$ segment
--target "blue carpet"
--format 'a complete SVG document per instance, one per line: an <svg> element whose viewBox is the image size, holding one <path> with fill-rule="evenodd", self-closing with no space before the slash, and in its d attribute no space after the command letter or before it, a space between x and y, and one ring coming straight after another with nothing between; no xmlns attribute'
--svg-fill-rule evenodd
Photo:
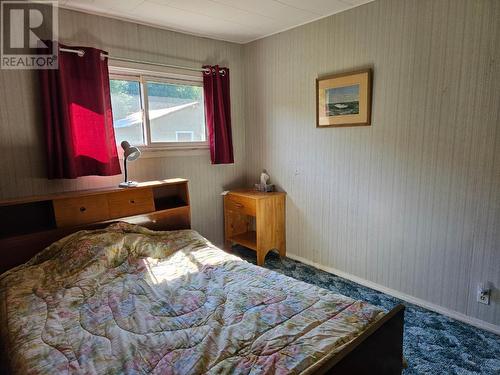
<svg viewBox="0 0 500 375"><path fill-rule="evenodd" d="M408 363L408 368L404 371L404 375L423 374L457 374L461 375L482 374L495 374L500 375L500 336L488 332L425 309L355 283L305 264L287 258L281 259L274 253L269 253L266 258L265 267L302 281L354 298L367 301L372 304L389 310L399 303L406 305L405 316L404 339L404 355ZM255 263L255 252L240 246L235 246L232 251L237 255L250 262Z"/></svg>

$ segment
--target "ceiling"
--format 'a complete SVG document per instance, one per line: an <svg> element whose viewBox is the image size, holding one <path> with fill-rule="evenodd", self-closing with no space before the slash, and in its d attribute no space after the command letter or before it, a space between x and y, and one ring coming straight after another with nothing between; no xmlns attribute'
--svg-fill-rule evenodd
<svg viewBox="0 0 500 375"><path fill-rule="evenodd" d="M202 36L239 43L245 43L271 35L372 1L374 0L58 0L61 7L127 20L139 23Z"/></svg>

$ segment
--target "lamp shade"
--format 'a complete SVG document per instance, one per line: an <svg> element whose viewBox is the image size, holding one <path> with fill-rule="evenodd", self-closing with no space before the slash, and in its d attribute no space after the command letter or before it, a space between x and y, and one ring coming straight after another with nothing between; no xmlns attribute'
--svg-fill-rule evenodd
<svg viewBox="0 0 500 375"><path fill-rule="evenodd" d="M124 158L128 161L134 161L138 159L141 155L141 151L136 147L135 146L131 146L128 141L121 141L121 146L124 152Z"/></svg>

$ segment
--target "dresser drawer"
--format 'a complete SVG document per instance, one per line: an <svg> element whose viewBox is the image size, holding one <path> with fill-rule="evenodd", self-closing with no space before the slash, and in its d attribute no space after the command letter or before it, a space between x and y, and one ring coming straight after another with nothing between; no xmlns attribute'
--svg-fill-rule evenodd
<svg viewBox="0 0 500 375"><path fill-rule="evenodd" d="M136 215L151 212L155 210L153 195L152 189L131 189L108 194L109 213L111 218L116 218Z"/></svg>
<svg viewBox="0 0 500 375"><path fill-rule="evenodd" d="M233 195L229 193L226 195L224 200L225 204L225 209L231 211L251 216L256 216L256 203L255 199L248 198L243 196Z"/></svg>
<svg viewBox="0 0 500 375"><path fill-rule="evenodd" d="M64 227L84 224L94 222L106 220L110 218L109 213L107 196L103 194L84 197L86 196L71 198L59 199L53 200L53 204L57 227Z"/></svg>

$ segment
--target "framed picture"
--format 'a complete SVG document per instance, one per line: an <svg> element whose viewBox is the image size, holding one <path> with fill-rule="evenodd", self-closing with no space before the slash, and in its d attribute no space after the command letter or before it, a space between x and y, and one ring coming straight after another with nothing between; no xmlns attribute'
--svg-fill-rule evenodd
<svg viewBox="0 0 500 375"><path fill-rule="evenodd" d="M316 79L316 97L317 127L367 126L371 124L371 105L372 73L371 69L358 71L327 76Z"/></svg>

